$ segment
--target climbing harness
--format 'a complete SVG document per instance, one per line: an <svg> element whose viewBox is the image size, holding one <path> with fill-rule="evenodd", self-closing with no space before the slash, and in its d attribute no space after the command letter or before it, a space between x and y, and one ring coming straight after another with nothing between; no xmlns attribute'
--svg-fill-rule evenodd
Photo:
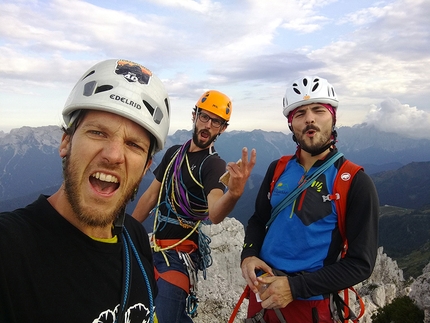
<svg viewBox="0 0 430 323"><path fill-rule="evenodd" d="M170 266L166 253L169 250L175 250L187 269L189 281L186 287L183 278L181 283L176 279L172 278L173 274L159 273L159 276L183 289L188 293L187 302L187 312L191 317L195 317L197 313L198 300L197 295L197 271L202 270L204 279L206 279L206 269L212 265L212 260L210 246L211 239L203 233L201 229L204 220L208 219L208 208L206 196L203 189L201 174L203 164L206 159L217 153L214 151L204 158L199 167L199 177L197 180L192 172L187 154L191 141L191 139L179 148L173 155L163 175L162 184L162 188L159 193L157 205L152 211L155 215L154 225L151 240L154 252L161 252L168 266ZM186 236L181 239L156 239L156 233L164 228L168 224L179 225L186 229L191 229ZM202 192L201 197L191 193L186 187L181 169L185 164L189 175L196 185L199 186ZM198 245L189 250L190 243L194 243L189 239L194 232L198 233ZM199 252L199 261L195 264L189 255L197 249ZM160 214L160 208L163 205L167 210L167 214ZM162 201L163 191L165 192L164 197L164 201Z"/></svg>

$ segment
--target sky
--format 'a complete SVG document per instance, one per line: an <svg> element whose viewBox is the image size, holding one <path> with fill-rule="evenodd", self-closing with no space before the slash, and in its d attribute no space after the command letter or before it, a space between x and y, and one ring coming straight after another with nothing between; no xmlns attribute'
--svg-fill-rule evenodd
<svg viewBox="0 0 430 323"><path fill-rule="evenodd" d="M72 88L85 71L98 62L113 58L131 60L144 65L162 80L169 94L171 106L171 124L169 134L182 129L191 130L191 112L198 98L207 90L214 89L223 92L232 99L233 110L228 131L237 130L250 131L256 129L289 133L287 122L282 113L282 100L287 86L297 79L309 75L317 75L327 79L336 90L339 101L336 126L352 126L364 123L370 124L383 131L394 132L413 138L428 138L430 123L430 2L426 0L218 0L86 0L0 0L0 130L7 134L11 129L28 126L62 125L61 111Z"/></svg>

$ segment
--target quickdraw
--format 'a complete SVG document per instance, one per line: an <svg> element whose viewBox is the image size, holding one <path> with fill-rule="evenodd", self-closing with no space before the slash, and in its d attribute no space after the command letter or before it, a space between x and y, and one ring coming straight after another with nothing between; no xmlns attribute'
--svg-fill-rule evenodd
<svg viewBox="0 0 430 323"><path fill-rule="evenodd" d="M194 264L188 253L178 252L179 258L182 259L187 269L188 273L190 288L190 292L188 296L186 301L187 307L187 313L193 318L197 316L197 309L199 301L197 297L197 293L198 287L197 283L198 281L197 273L197 269Z"/></svg>

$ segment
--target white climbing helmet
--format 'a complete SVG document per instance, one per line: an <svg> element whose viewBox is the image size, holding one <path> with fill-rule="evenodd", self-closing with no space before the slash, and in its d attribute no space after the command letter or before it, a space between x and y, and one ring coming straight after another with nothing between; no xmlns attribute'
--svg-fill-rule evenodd
<svg viewBox="0 0 430 323"><path fill-rule="evenodd" d="M83 74L71 92L65 104L62 114L67 128L71 126L76 118L75 111L84 109L99 110L113 113L134 121L152 134L156 139L156 144L153 153L163 149L168 133L170 122L170 106L168 94L161 80L148 69L141 65L127 60L111 59L96 64Z"/></svg>
<svg viewBox="0 0 430 323"><path fill-rule="evenodd" d="M288 114L299 106L315 103L331 104L336 112L338 105L338 99L333 87L326 79L316 76L306 76L293 82L287 89L283 99L283 115L288 118Z"/></svg>

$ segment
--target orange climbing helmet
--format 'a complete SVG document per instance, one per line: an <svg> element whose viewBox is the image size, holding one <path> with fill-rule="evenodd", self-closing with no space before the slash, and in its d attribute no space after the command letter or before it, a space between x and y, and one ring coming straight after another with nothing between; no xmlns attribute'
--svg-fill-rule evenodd
<svg viewBox="0 0 430 323"><path fill-rule="evenodd" d="M199 99L196 104L196 108L208 111L215 114L223 119L228 122L230 118L232 111L232 104L230 98L224 94L218 91L214 90L209 90L204 93Z"/></svg>

